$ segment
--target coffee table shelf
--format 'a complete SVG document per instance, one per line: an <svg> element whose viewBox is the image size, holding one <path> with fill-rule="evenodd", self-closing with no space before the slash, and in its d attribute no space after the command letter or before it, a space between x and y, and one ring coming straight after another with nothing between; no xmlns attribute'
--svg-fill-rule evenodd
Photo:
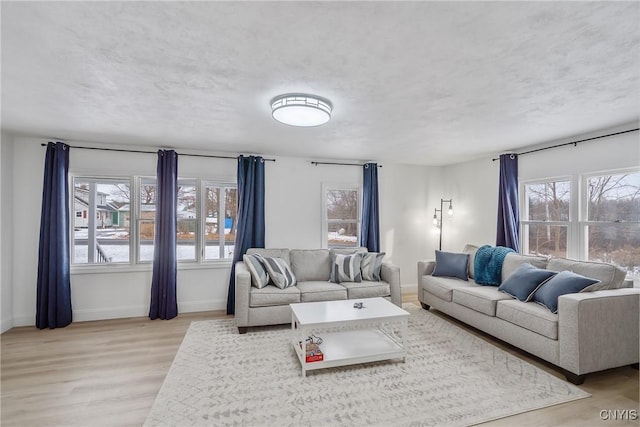
<svg viewBox="0 0 640 427"><path fill-rule="evenodd" d="M307 376L305 371L399 358L404 361L406 355L405 340L409 313L383 298L365 299L292 304L292 346L298 357L302 368L302 375ZM312 334L322 337L321 350L323 354L323 361L306 362L305 350L299 344ZM365 309L353 309L354 302L364 302Z"/></svg>

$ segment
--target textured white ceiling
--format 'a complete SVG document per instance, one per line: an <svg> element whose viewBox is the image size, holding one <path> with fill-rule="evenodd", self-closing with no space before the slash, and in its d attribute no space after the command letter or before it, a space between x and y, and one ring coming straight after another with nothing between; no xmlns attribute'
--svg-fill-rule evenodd
<svg viewBox="0 0 640 427"><path fill-rule="evenodd" d="M373 160L436 165L452 163L635 121L640 117L640 2L91 2L2 2L2 129L68 140L109 142L223 152L297 156L313 159ZM316 128L292 128L272 120L268 101L275 95L289 92L310 92L330 99L335 106L331 122Z"/></svg>

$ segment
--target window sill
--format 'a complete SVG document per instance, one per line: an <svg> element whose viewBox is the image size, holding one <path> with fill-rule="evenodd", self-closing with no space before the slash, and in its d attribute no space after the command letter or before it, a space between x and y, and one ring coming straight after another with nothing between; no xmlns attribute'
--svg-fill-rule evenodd
<svg viewBox="0 0 640 427"><path fill-rule="evenodd" d="M92 274L117 273L151 272L153 267L151 262L131 265L129 264L113 264L91 265L72 265L70 271L71 275ZM178 262L177 267L177 271L189 270L229 269L232 265L232 260L225 260L209 261L201 263L193 262Z"/></svg>

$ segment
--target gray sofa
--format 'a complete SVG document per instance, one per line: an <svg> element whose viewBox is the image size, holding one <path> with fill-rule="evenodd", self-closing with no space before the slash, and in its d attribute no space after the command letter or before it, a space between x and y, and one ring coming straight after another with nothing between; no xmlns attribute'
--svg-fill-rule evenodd
<svg viewBox="0 0 640 427"><path fill-rule="evenodd" d="M464 250L470 254L469 271L469 281L452 278L432 276L436 261L418 261L418 298L424 309L434 308L561 368L569 381L575 384L582 384L587 373L628 365L637 367L639 359L639 316L640 288L631 288L632 282L624 280L624 272L613 265L557 258L549 258L508 254L504 260L501 273L503 282L520 264L527 262L537 267L555 271L570 270L578 274L600 280L599 286L609 286L618 288L562 295L558 299L557 315L536 302L522 302L498 290L496 286L481 286L474 281L474 249Z"/></svg>
<svg viewBox="0 0 640 427"><path fill-rule="evenodd" d="M331 264L330 250L326 249L266 249L250 248L246 254L259 254L265 257L275 257L284 259L290 267L296 278L296 285L283 289L270 284L260 289L252 286L250 272L243 261L236 263L235 276L235 320L240 333L246 333L247 327L291 323L290 303L384 297L401 307L400 274L399 267L383 262L381 269L381 281L348 282L339 284L330 282ZM346 252L362 251L367 253L367 248L357 248Z"/></svg>

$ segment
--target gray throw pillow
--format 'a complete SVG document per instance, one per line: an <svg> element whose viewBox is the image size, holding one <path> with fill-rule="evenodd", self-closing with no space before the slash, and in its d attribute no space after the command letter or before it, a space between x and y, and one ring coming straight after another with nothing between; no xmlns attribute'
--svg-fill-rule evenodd
<svg viewBox="0 0 640 427"><path fill-rule="evenodd" d="M436 264L432 276L445 277L452 277L461 279L467 281L468 279L468 268L469 254L453 253L436 250L435 252Z"/></svg>
<svg viewBox="0 0 640 427"><path fill-rule="evenodd" d="M370 281L380 281L381 279L380 275L383 257L385 256L385 252L377 253L373 252L369 252L364 254L361 264L362 279Z"/></svg>
<svg viewBox="0 0 640 427"><path fill-rule="evenodd" d="M264 266L261 260L259 255L253 254L254 255L248 254L243 255L243 260L249 271L251 275L252 283L253 286L259 289L263 288L267 285L269 281L269 277L267 271Z"/></svg>
<svg viewBox="0 0 640 427"><path fill-rule="evenodd" d="M296 285L296 278L285 260L281 258L264 257L257 255L267 270L272 282L279 288L282 289Z"/></svg>
<svg viewBox="0 0 640 427"><path fill-rule="evenodd" d="M538 268L528 263L523 263L512 273L506 278L497 289L521 301L530 301L533 297L535 290L545 281L558 273L552 271Z"/></svg>
<svg viewBox="0 0 640 427"><path fill-rule="evenodd" d="M364 253L360 252L352 255L332 254L331 256L332 260L332 268L330 281L335 283L350 282L361 282L362 280L361 264Z"/></svg>
<svg viewBox="0 0 640 427"><path fill-rule="evenodd" d="M549 309L553 313L557 313L558 307L558 299L561 295L573 293L577 293L588 286L598 282L598 280L590 278L566 270L560 272L542 284L535 292L532 300L543 305Z"/></svg>

